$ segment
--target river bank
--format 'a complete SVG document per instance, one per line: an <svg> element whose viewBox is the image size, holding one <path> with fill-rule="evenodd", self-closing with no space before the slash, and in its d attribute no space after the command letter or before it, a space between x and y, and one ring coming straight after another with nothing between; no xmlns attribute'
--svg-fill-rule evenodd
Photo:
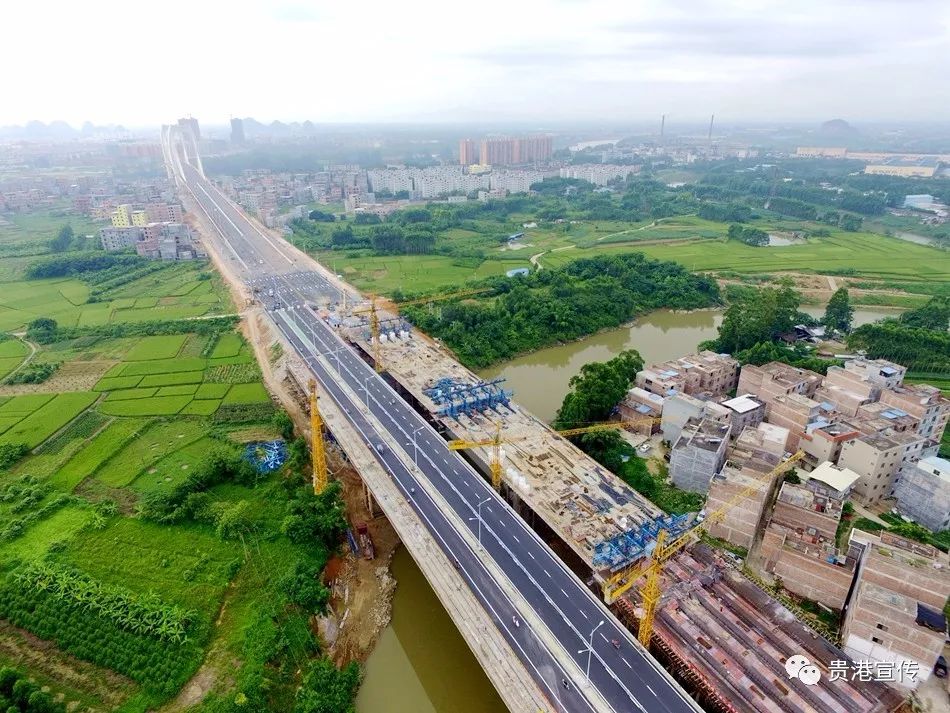
<svg viewBox="0 0 950 713"><path fill-rule="evenodd" d="M580 340L539 350L480 371L478 375L485 379L506 378L505 387L514 391L514 401L543 420L552 421L569 387L569 381L586 363L607 360L626 349L637 349L646 363L671 359L694 351L699 343L717 336L723 312L717 309L686 311L657 310L639 318L629 325L600 332ZM854 322L856 326L899 314L901 309L875 308L855 308ZM822 316L824 305L804 305L801 310L814 316Z"/></svg>

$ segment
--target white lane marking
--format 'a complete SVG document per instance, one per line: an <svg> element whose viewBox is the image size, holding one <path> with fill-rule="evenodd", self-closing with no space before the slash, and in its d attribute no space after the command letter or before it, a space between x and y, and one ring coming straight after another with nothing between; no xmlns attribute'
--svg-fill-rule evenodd
<svg viewBox="0 0 950 713"><path fill-rule="evenodd" d="M578 610L585 619L589 619L589 616L582 610L584 609L580 609Z"/></svg>
<svg viewBox="0 0 950 713"><path fill-rule="evenodd" d="M656 693L655 692L649 684L646 684L647 689L656 697Z"/></svg>
<svg viewBox="0 0 950 713"><path fill-rule="evenodd" d="M621 657L621 659L627 666L627 667L632 669L633 667L625 657Z"/></svg>
<svg viewBox="0 0 950 713"><path fill-rule="evenodd" d="M530 550L526 552L534 561L535 558L532 552Z"/></svg>

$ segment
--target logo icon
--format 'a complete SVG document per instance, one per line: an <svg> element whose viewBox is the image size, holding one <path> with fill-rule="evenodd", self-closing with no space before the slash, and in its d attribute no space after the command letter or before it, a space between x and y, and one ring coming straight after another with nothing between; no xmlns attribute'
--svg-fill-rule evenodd
<svg viewBox="0 0 950 713"><path fill-rule="evenodd" d="M810 686L815 685L820 681L821 675L819 668L810 662L808 658L801 654L797 654L788 658L785 663L785 670L790 678L797 678L805 684Z"/></svg>

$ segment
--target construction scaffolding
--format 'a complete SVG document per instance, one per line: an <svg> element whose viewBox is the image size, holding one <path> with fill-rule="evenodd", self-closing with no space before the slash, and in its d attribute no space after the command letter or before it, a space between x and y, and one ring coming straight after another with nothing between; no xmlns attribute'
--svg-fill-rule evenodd
<svg viewBox="0 0 950 713"><path fill-rule="evenodd" d="M456 419L463 414L469 416L490 411L498 412L500 406L511 412L510 403L513 392L499 387L505 379L496 379L489 382L479 381L475 383L467 383L451 377L446 377L438 380L432 387L425 389L423 393L440 406L437 415Z"/></svg>
<svg viewBox="0 0 950 713"><path fill-rule="evenodd" d="M632 563L651 554L656 544L660 530L666 530L669 535L674 538L690 529L694 522L694 514L666 516L652 520L596 544L594 550L594 566L615 572L624 569Z"/></svg>

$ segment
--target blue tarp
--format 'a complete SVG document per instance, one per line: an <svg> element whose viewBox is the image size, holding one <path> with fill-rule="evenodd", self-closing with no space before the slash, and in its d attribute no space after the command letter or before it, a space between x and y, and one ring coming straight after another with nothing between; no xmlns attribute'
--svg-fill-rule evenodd
<svg viewBox="0 0 950 713"><path fill-rule="evenodd" d="M286 443L282 440L264 442L254 442L246 444L243 459L251 464L259 473L269 473L281 467L287 459L287 452Z"/></svg>

